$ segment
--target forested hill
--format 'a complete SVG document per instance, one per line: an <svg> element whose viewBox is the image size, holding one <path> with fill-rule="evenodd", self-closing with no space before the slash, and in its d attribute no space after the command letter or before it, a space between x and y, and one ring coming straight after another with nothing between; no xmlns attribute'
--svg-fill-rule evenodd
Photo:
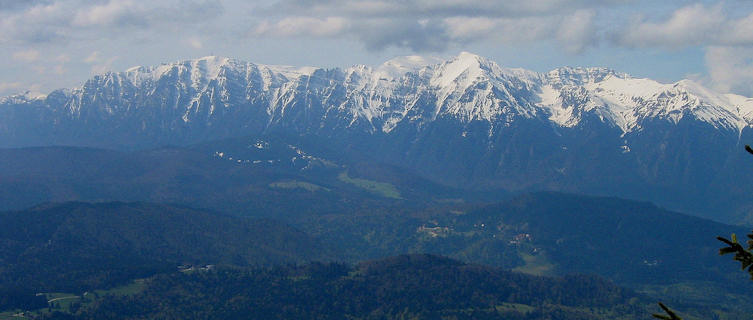
<svg viewBox="0 0 753 320"><path fill-rule="evenodd" d="M252 220L206 211L177 206L142 203L92 203L71 202L60 204L48 204L21 211L0 212L0 287L21 287L41 291L80 291L106 287L162 272L175 271L179 265L229 264L246 266L308 261L314 259L328 259L325 250L306 234L284 224L269 220Z"/></svg>
<svg viewBox="0 0 753 320"><path fill-rule="evenodd" d="M176 316L172 318L205 318L206 314L234 315L238 312L277 314L284 311L291 318L342 318L345 314L358 318L395 318L403 315L424 318L450 317L467 318L543 319L544 315L564 314L560 319L617 319L626 314L632 319L646 311L642 305L629 304L634 294L591 276L544 278L501 271L506 268L538 275L596 274L676 306L686 312L750 313L749 288L735 284L750 282L734 263L718 255L717 235L742 234L748 230L663 210L651 204L610 198L590 197L553 193L534 193L489 206L455 206L407 215L405 210L340 213L295 222L306 233L272 220L255 220L172 205L121 202L44 204L27 210L0 212L0 293L9 292L13 300L0 299L0 314L14 310L37 310L45 301L32 300L36 293L67 292L69 296L86 297L81 309L53 308L82 313L78 316L96 318L132 306L133 318L150 318L194 312L196 317ZM135 296L93 300L84 291L109 289L147 277L145 290ZM435 256L413 255L379 259L404 253L432 253L496 267L482 267ZM353 266L309 262L336 259L351 262L379 258ZM192 266L212 272L179 273L180 265ZM158 308L153 305L159 301L173 301ZM318 308L315 301L332 301ZM582 289L599 295L581 294ZM293 268L289 263L307 263ZM576 292L573 298L561 292Z"/></svg>
<svg viewBox="0 0 753 320"><path fill-rule="evenodd" d="M225 269L165 275L150 279L142 292L132 296L103 298L78 311L77 319L316 319L625 319L649 319L647 308L648 301L633 293L601 279L585 276L558 278L537 277L476 265L469 265L450 259L426 255L403 255L382 260L362 263L354 267L338 264L311 264L294 267L278 267L270 269L238 270Z"/></svg>
<svg viewBox="0 0 753 320"><path fill-rule="evenodd" d="M732 234L745 234L750 230L743 227L727 225L666 210L646 202L639 202L607 197L594 197L545 192L522 195L502 203L481 208L457 218L454 226L479 231L489 236L528 235L520 242L530 243L556 263L559 273L595 273L624 284L633 283L671 283L679 281L698 280L726 282L733 283L746 277L736 271L737 267L718 255L719 242L714 237Z"/></svg>

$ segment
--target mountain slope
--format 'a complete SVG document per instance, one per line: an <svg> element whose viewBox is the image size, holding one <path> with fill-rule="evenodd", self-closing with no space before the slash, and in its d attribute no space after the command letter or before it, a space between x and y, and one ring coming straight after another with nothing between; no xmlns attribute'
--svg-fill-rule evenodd
<svg viewBox="0 0 753 320"><path fill-rule="evenodd" d="M617 196L653 201L669 207L725 221L743 222L750 217L752 187L738 185L753 178L750 161L741 154L741 145L753 139L753 99L734 95L717 93L687 79L670 85L638 78L603 68L560 68L546 73L504 68L487 59L465 52L446 61L417 57L398 58L376 67L358 66L342 69L302 68L260 65L221 57L208 57L96 76L79 88L55 91L40 100L21 96L4 98L0 103L0 146L67 145L128 149L172 145L188 145L228 138L268 135L312 137L346 158L364 158L409 170L438 183L468 189L549 190Z"/></svg>
<svg viewBox="0 0 753 320"><path fill-rule="evenodd" d="M288 220L303 216L346 212L366 208L381 208L395 205L417 207L436 201L464 196L463 191L439 185L398 167L379 164L364 158L346 159L317 142L278 136L257 136L221 140L185 147L172 147L135 151L120 151L92 148L70 147L45 147L0 149L0 210L19 210L44 202L85 201L139 201L163 203L178 203L200 208L208 208L241 216L261 217ZM375 186L394 191L398 196L388 197L379 189L368 189Z"/></svg>
<svg viewBox="0 0 753 320"><path fill-rule="evenodd" d="M409 252L440 254L476 263L534 271L540 267L547 267L539 272L544 274L595 273L625 285L667 284L691 281L708 281L723 284L733 284L745 277L729 259L718 255L720 244L714 237L749 233L747 228L723 224L667 210L648 203L613 198L542 192L519 195L497 204L485 205L458 205L447 208L428 209L424 212L380 212L362 213L355 219L352 214L310 218L310 222L298 224L305 230L332 245L340 245L344 251L350 249L362 255L353 258L358 260Z"/></svg>
<svg viewBox="0 0 753 320"><path fill-rule="evenodd" d="M430 208L422 212L388 211L375 210L351 214L321 216L296 224L304 230L343 252L352 260L375 259L402 253L427 253L447 256L468 262L494 266L539 275L595 274L650 295L655 299L670 302L680 310L687 310L691 304L706 305L702 309L721 307L748 313L753 312L748 274L740 271L739 266L728 257L720 256L717 251L722 245L715 237L750 233L749 228L723 224L666 210L651 204L608 197L595 197L547 192L526 194L493 205L455 205L448 208Z"/></svg>
<svg viewBox="0 0 753 320"><path fill-rule="evenodd" d="M521 243L529 242L533 247L537 247L557 265L556 269L561 273L596 273L625 284L688 281L719 280L731 275L731 279L741 279L733 271L737 268L718 255L719 244L714 237L735 233L744 233L747 229L722 224L665 210L648 203L629 201L613 198L586 197L553 193L536 193L517 197L502 204L489 206L469 213L458 218L458 223L466 228L477 228L483 233L511 238L512 233L529 235Z"/></svg>
<svg viewBox="0 0 753 320"><path fill-rule="evenodd" d="M142 203L101 203L95 204L72 202L60 204L48 204L21 211L0 212L0 262L0 287L30 288L37 291L82 291L106 287L162 272L172 272L180 265L230 264L235 265L266 265L290 262L300 262L315 259L327 259L328 254L316 241L300 231L278 222L267 220L251 220L182 207Z"/></svg>
<svg viewBox="0 0 753 320"><path fill-rule="evenodd" d="M560 128L580 125L585 116L595 116L608 125L618 128L624 133L640 130L643 122L659 119L676 124L684 117L690 116L721 129L740 131L751 123L753 116L753 99L735 95L716 93L690 80L683 80L673 84L662 84L652 80L635 78L604 68L561 68L542 74L519 69L506 69L480 56L464 52L448 61L418 57L393 59L378 67L358 66L342 69L299 68L261 65L213 56L152 67L135 67L123 72L97 75L79 88L56 91L44 98L32 99L21 96L4 98L0 103L3 112L11 116L29 111L46 114L57 126L65 129L65 122L87 121L94 126L115 121L120 129L133 126L132 138L156 138L150 134L158 132L171 134L161 141L131 141L130 145L156 145L167 142L188 142L240 132L250 134L279 127L295 126L298 130L319 131L353 128L363 131L388 133L400 124L419 123L426 124L442 118L453 118L464 124L484 120L496 126L508 124L518 118L541 118ZM77 140L75 144L107 144L117 141L118 135L102 141ZM6 119L2 133L9 135L21 131ZM23 137L17 136L3 145L26 144ZM200 133L210 134L202 139Z"/></svg>

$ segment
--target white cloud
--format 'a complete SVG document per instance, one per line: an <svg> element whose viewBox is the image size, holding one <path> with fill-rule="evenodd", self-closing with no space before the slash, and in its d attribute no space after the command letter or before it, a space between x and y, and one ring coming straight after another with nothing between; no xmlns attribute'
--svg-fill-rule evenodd
<svg viewBox="0 0 753 320"><path fill-rule="evenodd" d="M611 3L582 0L519 0L505 1L479 0L475 1L457 0L442 1L424 0L376 0L356 1L334 0L313 2L304 0L283 0L264 10L255 12L260 20L252 29L253 36L296 37L321 37L344 36L358 40L369 49L384 49L390 47L409 48L414 51L441 51L453 45L461 45L481 41L493 41L506 44L547 40L559 41L565 50L578 53L597 40L593 21L596 11L591 9L579 9Z"/></svg>
<svg viewBox="0 0 753 320"><path fill-rule="evenodd" d="M445 19L444 22L447 27L447 31L450 37L457 39L465 39L482 38L490 35L495 30L499 28L502 23L501 19L496 19L485 17L451 17Z"/></svg>
<svg viewBox="0 0 753 320"><path fill-rule="evenodd" d="M101 55L99 51L94 51L90 53L83 61L84 62L91 64L101 61Z"/></svg>
<svg viewBox="0 0 753 320"><path fill-rule="evenodd" d="M706 50L705 58L710 80L714 88L722 92L731 92L741 94L749 97L753 97L753 48L748 47L744 48L740 47L711 47Z"/></svg>
<svg viewBox="0 0 753 320"><path fill-rule="evenodd" d="M17 41L29 43L43 42L62 37L61 31L55 27L65 22L70 12L62 3L44 3L33 6L21 11L4 12L0 13L0 43L4 42Z"/></svg>
<svg viewBox="0 0 753 320"><path fill-rule="evenodd" d="M185 41L189 46L195 49L201 49L205 46L204 45L202 40L196 37L190 37Z"/></svg>
<svg viewBox="0 0 753 320"><path fill-rule="evenodd" d="M91 67L91 73L94 74L103 74L107 72L112 71L112 67L113 63L120 57L114 56L100 63L96 64Z"/></svg>
<svg viewBox="0 0 753 320"><path fill-rule="evenodd" d="M53 71L54 74L58 75L62 75L66 73L66 71L63 65L58 65L54 67L52 71Z"/></svg>
<svg viewBox="0 0 753 320"><path fill-rule="evenodd" d="M49 3L51 0L22 0L24 1L18 0L0 0L0 11L9 11L23 9L32 6L44 3Z"/></svg>
<svg viewBox="0 0 753 320"><path fill-rule="evenodd" d="M105 4L88 7L77 11L71 23L75 26L98 26L114 24L125 19L136 19L144 12L143 8L137 8L133 1L127 0L111 0Z"/></svg>
<svg viewBox="0 0 753 320"><path fill-rule="evenodd" d="M61 54L54 58L55 62L65 63L69 62L72 59L66 54Z"/></svg>
<svg viewBox="0 0 753 320"><path fill-rule="evenodd" d="M189 27L200 25L221 15L223 11L219 0L176 0L154 1L118 0L96 1L76 0L48 0L25 6L20 6L18 10L0 10L0 42L31 43L44 43L68 41L72 39L85 41L104 36L114 38L133 34L142 30L150 29L155 32L185 30Z"/></svg>
<svg viewBox="0 0 753 320"><path fill-rule="evenodd" d="M459 43L480 40L491 40L506 44L533 42L552 39L557 40L566 51L574 53L580 52L597 41L597 36L593 22L595 14L592 10L579 10L569 15L556 17L546 16L538 16L515 18L461 17L452 17L444 20L448 36Z"/></svg>
<svg viewBox="0 0 753 320"><path fill-rule="evenodd" d="M753 45L753 13L743 18L729 22L726 26L725 32L721 36L723 37L722 41L728 44L735 45Z"/></svg>
<svg viewBox="0 0 753 320"><path fill-rule="evenodd" d="M735 19L727 15L721 3L711 6L696 4L680 8L674 11L666 21L656 22L651 22L639 19L624 29L618 38L619 44L634 47L675 47L725 45L753 45L753 13L741 18Z"/></svg>
<svg viewBox="0 0 753 320"><path fill-rule="evenodd" d="M26 50L15 52L13 55L13 59L16 60L26 62L33 62L38 60L40 56L40 52L34 49L28 49L30 50Z"/></svg>
<svg viewBox="0 0 753 320"><path fill-rule="evenodd" d="M91 74L102 74L112 70L113 63L120 57L115 56L105 59L99 51L93 51L82 61L92 66L90 70ZM62 68L60 72L65 72Z"/></svg>
<svg viewBox="0 0 753 320"><path fill-rule="evenodd" d="M702 48L705 52L704 58L707 72L706 81L718 91L753 96L753 13L742 11L736 11L721 1L713 5L695 4L675 9L665 20L649 21L642 18L634 21L623 29L617 38L616 44L631 47L658 48L670 48L674 49L691 47Z"/></svg>
<svg viewBox="0 0 753 320"><path fill-rule="evenodd" d="M42 85L35 83L31 83L31 84L13 81L14 82L0 82L0 96L7 96L17 94L24 94L30 97L43 97L44 95L41 90Z"/></svg>
<svg viewBox="0 0 753 320"><path fill-rule="evenodd" d="M19 82L0 82L0 92L6 92L6 94L10 91L16 91L23 87L23 84Z"/></svg>
<svg viewBox="0 0 753 320"><path fill-rule="evenodd" d="M584 51L586 47L597 42L596 28L593 21L596 14L593 10L579 10L563 19L558 28L557 34L557 38L565 50L572 53L578 53Z"/></svg>
<svg viewBox="0 0 753 320"><path fill-rule="evenodd" d="M304 17L287 17L275 22L271 22L267 21L263 22L254 29L254 34L259 35L263 35L282 36L286 37L293 36L306 36L327 37L341 34L349 24L347 19L340 17L328 17L324 18Z"/></svg>
<svg viewBox="0 0 753 320"><path fill-rule="evenodd" d="M266 8L258 10L257 14L261 16L280 15L301 16L320 16L335 15L351 18L391 18L395 19L414 18L420 16L438 19L450 17L490 17L497 18L506 17L510 18L532 16L557 15L585 8L592 8L634 2L630 0L507 0L503 1L495 0L445 0L441 1L431 0L324 0L320 1L300 0L281 0Z"/></svg>
<svg viewBox="0 0 753 320"><path fill-rule="evenodd" d="M552 37L557 28L558 20L539 17L509 18L476 18L454 17L445 19L445 23L447 32L451 37L457 41L467 41L491 39L507 44L519 42L525 42L536 41Z"/></svg>
<svg viewBox="0 0 753 320"><path fill-rule="evenodd" d="M40 75L45 74L48 70L45 66L41 65L32 65L31 68L32 69L38 74Z"/></svg>

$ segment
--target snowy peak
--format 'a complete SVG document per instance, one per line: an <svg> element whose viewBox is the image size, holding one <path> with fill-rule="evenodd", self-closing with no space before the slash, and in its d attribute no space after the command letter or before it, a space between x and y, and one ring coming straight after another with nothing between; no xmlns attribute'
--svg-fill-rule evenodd
<svg viewBox="0 0 753 320"><path fill-rule="evenodd" d="M650 79L638 79L603 68L560 68L546 74L546 80L539 94L542 106L547 110L550 120L559 125L569 127L577 125L584 114L594 114L625 132L629 132L641 128L644 121L659 119L676 124L685 117L690 115L719 129L740 130L750 124L750 119L753 114L753 105L747 100L728 95L719 94L691 80L684 80L671 84L663 84Z"/></svg>
<svg viewBox="0 0 753 320"><path fill-rule="evenodd" d="M434 117L441 115L451 115L465 122L480 120L491 122L494 127L498 124L506 126L517 118L536 118L539 112L538 108L535 104L535 93L540 86L540 76L536 73L520 69L503 69L494 62L469 52L465 52L437 66L430 80L430 84L437 92L437 109Z"/></svg>
<svg viewBox="0 0 753 320"><path fill-rule="evenodd" d="M321 70L321 68L315 67L307 67L309 66L301 67L292 66L276 65L257 65L259 69L264 69L264 72L277 74L278 76L282 76L290 81L296 80L304 76L312 76L316 71Z"/></svg>
<svg viewBox="0 0 753 320"><path fill-rule="evenodd" d="M272 81L292 81L304 76L310 76L320 68L310 67L301 67L270 65L259 65L225 57L213 56L207 56L201 58L160 65L152 67L137 66L128 69L123 73L135 86L139 87L150 81L155 83L160 79L173 73L180 79L184 79L183 75L188 75L194 87L198 88L209 81L224 77L229 73L235 73L243 75L247 73L256 71L260 72L265 79Z"/></svg>
<svg viewBox="0 0 753 320"><path fill-rule="evenodd" d="M739 130L753 123L753 99L735 95L720 94L688 79L667 85L650 79L634 78L607 68L583 68L563 67L544 73L501 67L494 62L469 52L463 52L446 60L430 57L413 56L397 57L377 66L358 65L345 69L330 69L254 64L224 57L211 56L148 67L134 67L120 73L110 73L94 77L82 87L49 101L67 100L64 107L75 117L84 117L87 113L107 117L157 109L170 111L167 116L178 114L181 122L216 121L218 116L237 114L238 118L260 117L270 117L257 120L268 125L283 123L303 127L303 121L339 127L358 128L371 132L390 132L401 123L422 126L439 118L453 119L465 125L473 121L486 121L493 127L506 126L520 118L548 121L547 125L574 127L583 124L584 119L595 119L626 132L641 129L644 123L658 119L676 124L688 116L724 130ZM0 101L4 104L29 104L30 98L8 97Z"/></svg>
<svg viewBox="0 0 753 320"><path fill-rule="evenodd" d="M4 97L0 97L0 104L21 104L28 103L34 100L39 100L47 97L43 95L37 96L33 95L30 91L25 91L25 92L18 94L13 95Z"/></svg>
<svg viewBox="0 0 753 320"><path fill-rule="evenodd" d="M582 67L561 67L546 73L544 77L546 78L547 82L557 87L568 86L566 85L582 86L588 84L595 83L603 81L609 77L626 78L630 77L626 74L621 74L607 68L595 67L590 67L586 68Z"/></svg>
<svg viewBox="0 0 753 320"><path fill-rule="evenodd" d="M753 124L753 98L750 98L738 95L732 94L723 94L724 98L728 101L734 113L738 115L742 119L743 119L746 125Z"/></svg>
<svg viewBox="0 0 753 320"><path fill-rule="evenodd" d="M487 75L490 70L490 66L496 65L475 54L463 52L457 56L441 64L437 69L431 80L431 85L437 87L468 87L473 83Z"/></svg>
<svg viewBox="0 0 753 320"><path fill-rule="evenodd" d="M192 68L200 72L204 77L212 79L217 77L222 69L230 64L231 59L222 57L214 56L208 56L192 61Z"/></svg>
<svg viewBox="0 0 753 320"><path fill-rule="evenodd" d="M209 56L184 62L183 67L188 69L190 73L190 77L192 81L194 88L199 89L204 86L210 81L219 78L221 74L226 73L228 68L238 67L242 64L228 58L213 56Z"/></svg>
<svg viewBox="0 0 753 320"><path fill-rule="evenodd" d="M442 62L441 58L417 56L407 56L397 57L387 61L374 70L375 74L381 78L379 79L385 79L389 80L399 78L408 73L416 72L424 68L438 64Z"/></svg>
<svg viewBox="0 0 753 320"><path fill-rule="evenodd" d="M645 117L662 118L677 123L686 115L691 115L719 129L741 130L749 124L740 110L748 106L738 106L726 95L716 93L705 87L691 80L683 80L676 83L665 85L648 99L642 110Z"/></svg>
<svg viewBox="0 0 753 320"><path fill-rule="evenodd" d="M694 81L685 79L675 83L666 89L662 94L668 95L674 93L677 95L684 95L691 99L693 103L698 105L707 104L727 107L731 107L731 102L723 95L721 95L709 89Z"/></svg>

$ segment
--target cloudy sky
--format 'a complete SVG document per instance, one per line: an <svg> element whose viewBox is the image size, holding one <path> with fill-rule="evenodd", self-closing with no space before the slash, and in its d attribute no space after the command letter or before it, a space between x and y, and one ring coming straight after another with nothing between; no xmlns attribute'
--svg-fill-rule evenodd
<svg viewBox="0 0 753 320"><path fill-rule="evenodd" d="M0 0L0 96L27 91L42 94L58 88L79 86L92 75L109 71L122 71L135 65L151 65L211 55L226 56L257 63L341 67L357 64L377 65L395 56L414 54L449 57L461 51L470 51L489 58L506 67L520 67L543 72L559 66L605 66L640 77L648 77L669 83L688 77L721 91L753 96L753 0L705 1L577 0L281 0L252 1L230 0Z"/></svg>

